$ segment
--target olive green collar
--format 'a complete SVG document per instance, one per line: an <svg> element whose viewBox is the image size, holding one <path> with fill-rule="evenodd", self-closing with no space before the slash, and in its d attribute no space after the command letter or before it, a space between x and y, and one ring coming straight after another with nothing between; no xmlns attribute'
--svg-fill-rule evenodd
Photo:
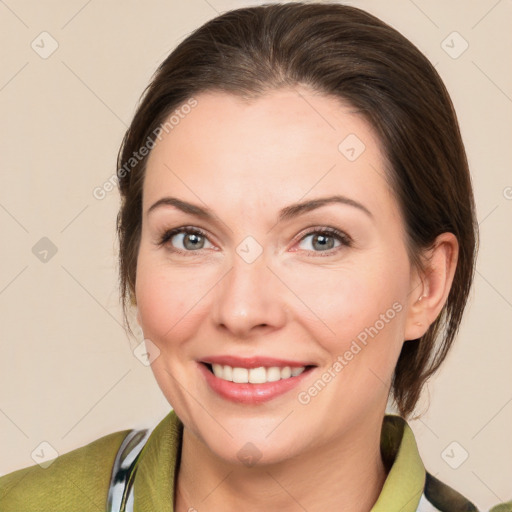
<svg viewBox="0 0 512 512"><path fill-rule="evenodd" d="M389 470L381 494L370 512L387 512L391 510L403 512L416 512L424 488L426 473L424 466L419 454L413 432L404 419L395 415L385 415L381 435L381 451L382 457Z"/></svg>
<svg viewBox="0 0 512 512"><path fill-rule="evenodd" d="M174 495L174 488L182 441L183 425L173 410L156 426L139 456L134 483L134 511L173 511ZM412 430L401 417L393 415L385 415L381 436L381 451L383 459L389 470L381 494L370 512L388 512L393 509L402 512L416 512L424 486L426 473L418 451Z"/></svg>

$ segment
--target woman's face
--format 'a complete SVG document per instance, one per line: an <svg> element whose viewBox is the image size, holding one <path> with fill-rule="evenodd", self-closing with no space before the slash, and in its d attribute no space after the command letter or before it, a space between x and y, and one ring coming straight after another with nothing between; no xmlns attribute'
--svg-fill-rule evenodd
<svg viewBox="0 0 512 512"><path fill-rule="evenodd" d="M221 92L198 94L196 105L163 133L149 157L144 185L142 231L136 278L138 318L146 339L158 348L152 368L161 389L185 426L217 456L230 462L244 462L246 458L271 463L302 454L368 428L380 428L392 375L404 339L408 339L408 312L418 280L407 256L403 220L385 177L384 161L377 139L369 125L348 106L304 88L276 90L250 103ZM321 203L322 199L335 197L340 201ZM182 231L165 237L167 231L178 228ZM208 368L214 362L218 377ZM289 207L301 203L310 205L303 208Z"/></svg>

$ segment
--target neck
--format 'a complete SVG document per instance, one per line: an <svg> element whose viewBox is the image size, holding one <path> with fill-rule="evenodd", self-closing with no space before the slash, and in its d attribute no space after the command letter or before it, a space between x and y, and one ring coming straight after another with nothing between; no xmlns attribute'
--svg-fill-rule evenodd
<svg viewBox="0 0 512 512"><path fill-rule="evenodd" d="M345 512L368 512L377 500L386 478L386 473L380 452L380 439L382 420L382 415L373 421L366 421L342 436L291 459L263 466L247 467L228 463L211 452L205 444L186 428L184 428L181 460L175 494L175 512L183 512L206 509L211 512L243 510L249 512L264 510L286 512L302 509L311 512L341 509Z"/></svg>

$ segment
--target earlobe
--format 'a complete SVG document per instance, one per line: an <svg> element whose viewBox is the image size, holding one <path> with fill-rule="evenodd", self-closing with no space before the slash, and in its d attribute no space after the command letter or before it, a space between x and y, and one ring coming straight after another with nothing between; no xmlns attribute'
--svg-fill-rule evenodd
<svg viewBox="0 0 512 512"><path fill-rule="evenodd" d="M420 285L416 285L410 292L410 299L405 329L405 340L412 340L421 338L439 315L448 297L452 285L458 258L458 241L453 233L443 233L437 237L432 247L424 257L426 261L425 272L419 277Z"/></svg>

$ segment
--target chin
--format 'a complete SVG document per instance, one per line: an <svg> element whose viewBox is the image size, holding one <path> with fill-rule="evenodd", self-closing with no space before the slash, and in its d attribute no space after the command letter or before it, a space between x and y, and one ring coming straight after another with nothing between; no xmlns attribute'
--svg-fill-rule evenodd
<svg viewBox="0 0 512 512"><path fill-rule="evenodd" d="M208 450L228 464L252 467L276 464L298 455L301 449L300 439L311 438L303 429L296 432L286 428L283 419L287 414L269 415L264 418L253 417L249 418L230 418L226 415L219 419L220 426L209 417L206 423L203 416L198 422L189 423L185 419L184 424L189 425L194 434ZM218 428L213 427L214 423Z"/></svg>
<svg viewBox="0 0 512 512"><path fill-rule="evenodd" d="M214 445L207 445L216 455L230 465L237 465L250 468L263 467L278 464L287 460L297 455L298 445L291 440L289 440L290 446L276 443L270 443L263 434L260 439L254 437L252 441L245 438L235 438L230 445L223 444L213 441Z"/></svg>

